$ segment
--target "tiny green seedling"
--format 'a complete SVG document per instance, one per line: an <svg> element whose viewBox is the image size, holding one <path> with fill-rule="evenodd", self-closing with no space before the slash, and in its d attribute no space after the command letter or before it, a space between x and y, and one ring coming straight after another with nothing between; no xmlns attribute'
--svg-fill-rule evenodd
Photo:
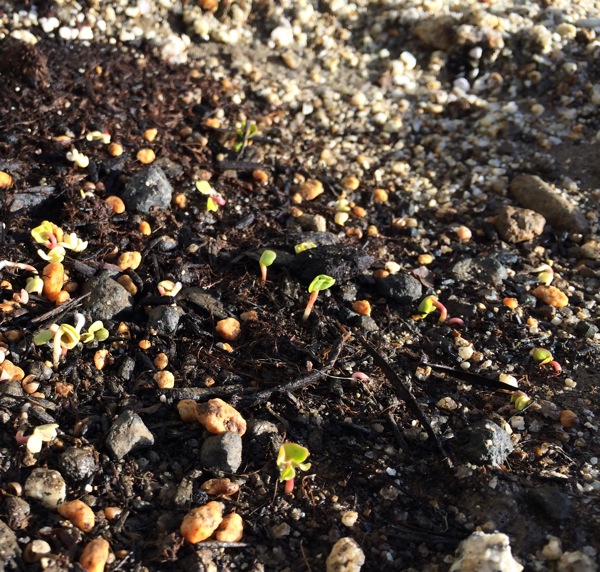
<svg viewBox="0 0 600 572"><path fill-rule="evenodd" d="M530 354L534 360L541 366L546 365L550 365L558 373L562 373L562 367L553 357L550 351L543 348L535 348L531 350Z"/></svg>
<svg viewBox="0 0 600 572"><path fill-rule="evenodd" d="M268 267L272 265L275 260L277 255L274 251L266 249L268 250L264 250L259 260L259 264L261 271L261 283L264 285L267 279L267 271Z"/></svg>
<svg viewBox="0 0 600 572"><path fill-rule="evenodd" d="M511 397L511 401L514 405L515 411L519 412L524 410L526 408L532 403L532 399L523 392L517 390Z"/></svg>
<svg viewBox="0 0 600 572"><path fill-rule="evenodd" d="M84 344L89 343L96 341L100 342L105 340L108 338L109 334L108 330L104 326L102 321L96 321L91 324L87 331L81 334L81 340Z"/></svg>
<svg viewBox="0 0 600 572"><path fill-rule="evenodd" d="M285 494L292 494L294 487L294 479L296 475L296 470L307 471L312 464L304 462L310 454L308 449L295 443L287 442L280 447L277 459L277 466L280 472L279 481L285 483Z"/></svg>
<svg viewBox="0 0 600 572"><path fill-rule="evenodd" d="M538 274L538 281L542 284L547 286L550 285L554 278L554 269L548 264L544 264L532 270Z"/></svg>
<svg viewBox="0 0 600 572"><path fill-rule="evenodd" d="M418 319L422 319L426 317L436 309L440 311L439 322L444 322L447 318L447 310L445 306L440 302L436 296L430 295L425 298L419 305L418 310L420 314Z"/></svg>
<svg viewBox="0 0 600 572"><path fill-rule="evenodd" d="M25 444L29 451L34 454L40 452L42 448L43 442L51 442L57 435L58 424L53 423L39 426L34 428L31 435L25 436L23 429L19 429L16 434L16 439L18 443Z"/></svg>
<svg viewBox="0 0 600 572"><path fill-rule="evenodd" d="M258 130L257 126L254 124L249 124L249 126L245 120L239 129L236 129L236 136L235 140L233 144L233 149L238 153L242 151L247 144L250 139L257 134Z"/></svg>
<svg viewBox="0 0 600 572"><path fill-rule="evenodd" d="M320 291L328 289L335 284L336 280L330 276L321 274L315 277L309 286L308 289L310 296L302 317L302 321L306 321L308 318L312 310Z"/></svg>
<svg viewBox="0 0 600 572"><path fill-rule="evenodd" d="M305 241L294 246L295 253L298 254L306 250L313 249L311 248L316 248L317 246L314 242L310 241Z"/></svg>

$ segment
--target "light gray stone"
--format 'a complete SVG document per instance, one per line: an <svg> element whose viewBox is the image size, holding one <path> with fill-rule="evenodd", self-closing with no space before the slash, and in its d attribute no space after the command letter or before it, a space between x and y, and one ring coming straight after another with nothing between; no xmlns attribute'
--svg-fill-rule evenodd
<svg viewBox="0 0 600 572"><path fill-rule="evenodd" d="M46 508L53 510L66 499L66 484L60 472L42 468L35 468L25 482L24 489L25 496L38 502Z"/></svg>
<svg viewBox="0 0 600 572"><path fill-rule="evenodd" d="M111 454L117 459L121 459L135 448L147 447L154 444L154 436L147 428L140 416L130 410L126 410L118 416L112 425L106 437L106 445Z"/></svg>

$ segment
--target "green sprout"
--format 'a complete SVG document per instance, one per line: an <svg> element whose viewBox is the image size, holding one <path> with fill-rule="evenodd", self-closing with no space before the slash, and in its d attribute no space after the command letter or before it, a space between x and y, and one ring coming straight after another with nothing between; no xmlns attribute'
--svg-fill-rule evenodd
<svg viewBox="0 0 600 572"><path fill-rule="evenodd" d="M27 436L24 435L24 429L20 428L17 432L15 437L18 443L25 444L28 450L32 453L40 453L44 441L45 442L49 442L56 438L59 425L54 423L39 426L34 428L31 435Z"/></svg>
<svg viewBox="0 0 600 572"><path fill-rule="evenodd" d="M298 254L304 251L309 249L316 248L317 246L314 242L310 241L305 241L294 246L295 253Z"/></svg>
<svg viewBox="0 0 600 572"><path fill-rule="evenodd" d="M554 276L554 271L552 267L548 264L544 264L532 270L532 272L538 273L538 281L542 284L547 286L550 285L553 280Z"/></svg>
<svg viewBox="0 0 600 572"><path fill-rule="evenodd" d="M108 331L103 325L103 321L94 321L90 326L87 331L81 334L81 340L84 344L93 342L94 341L103 341L107 339L109 335Z"/></svg>
<svg viewBox="0 0 600 572"><path fill-rule="evenodd" d="M265 284L267 277L267 271L268 267L272 265L275 260L277 255L274 251L268 249L263 251L259 260L259 264L261 271L261 283Z"/></svg>
<svg viewBox="0 0 600 572"><path fill-rule="evenodd" d="M312 464L304 462L310 454L308 449L295 443L287 442L280 447L277 459L277 466L280 472L279 481L281 482L285 481L285 494L292 494L294 487L294 479L296 475L296 470L307 471Z"/></svg>
<svg viewBox="0 0 600 572"><path fill-rule="evenodd" d="M248 122L244 121L239 129L236 129L236 136L235 140L233 144L233 148L236 152L240 153L250 139L257 134L258 130L257 126L254 124L249 124L247 127L247 123Z"/></svg>
<svg viewBox="0 0 600 572"><path fill-rule="evenodd" d="M532 399L523 392L521 391L517 391L512 394L511 399L511 403L513 403L516 411L518 412L522 411L526 408L532 403Z"/></svg>
<svg viewBox="0 0 600 572"><path fill-rule="evenodd" d="M552 354L550 351L543 348L535 348L531 350L530 354L534 360L541 366L545 365L549 365L553 367L557 374L562 372L562 366L554 359Z"/></svg>
<svg viewBox="0 0 600 572"><path fill-rule="evenodd" d="M418 319L422 319L426 317L436 309L440 311L439 322L444 322L447 318L447 310L445 306L440 302L436 296L430 295L425 298L420 304L418 308L419 314Z"/></svg>
<svg viewBox="0 0 600 572"><path fill-rule="evenodd" d="M308 287L308 291L310 296L302 317L302 321L306 321L310 314L316 301L318 294L321 290L326 290L335 284L336 280L332 277L327 275L322 274L315 277Z"/></svg>

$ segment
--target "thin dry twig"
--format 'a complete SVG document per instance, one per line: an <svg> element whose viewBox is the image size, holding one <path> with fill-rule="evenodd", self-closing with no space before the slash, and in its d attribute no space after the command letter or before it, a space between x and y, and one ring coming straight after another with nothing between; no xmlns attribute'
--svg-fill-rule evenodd
<svg viewBox="0 0 600 572"><path fill-rule="evenodd" d="M367 352L372 356L375 363L382 371L394 388L400 398L404 400L411 411L422 425L429 436L434 442L436 447L446 460L451 468L453 465L449 455L446 451L415 398L407 386L379 352L364 337L360 336L359 340Z"/></svg>

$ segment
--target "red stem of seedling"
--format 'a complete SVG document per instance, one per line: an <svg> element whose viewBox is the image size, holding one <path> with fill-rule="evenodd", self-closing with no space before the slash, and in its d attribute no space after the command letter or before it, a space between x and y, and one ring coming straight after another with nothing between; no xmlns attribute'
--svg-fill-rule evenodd
<svg viewBox="0 0 600 572"><path fill-rule="evenodd" d="M292 494L294 487L294 479L290 479L285 481L285 494Z"/></svg>
<svg viewBox="0 0 600 572"><path fill-rule="evenodd" d="M313 308L315 302L318 296L318 290L316 290L311 293L304 312L302 319L302 321L306 321L308 318Z"/></svg>
<svg viewBox="0 0 600 572"><path fill-rule="evenodd" d="M262 264L260 264L261 274L261 283L264 285L266 283L267 277L267 266Z"/></svg>
<svg viewBox="0 0 600 572"><path fill-rule="evenodd" d="M440 314L439 318L439 322L443 322L446 321L447 317L447 310L445 306L440 302L436 300L432 300L432 304L439 310Z"/></svg>
<svg viewBox="0 0 600 572"><path fill-rule="evenodd" d="M448 325L451 325L464 326L464 321L460 318L457 317L453 317L448 320Z"/></svg>
<svg viewBox="0 0 600 572"><path fill-rule="evenodd" d="M548 361L548 365L552 366L557 374L559 374L562 372L562 368L560 364L557 361L553 360L549 362Z"/></svg>
<svg viewBox="0 0 600 572"><path fill-rule="evenodd" d="M48 233L48 242L45 246L50 250L51 250L57 246L58 242L56 236L52 233Z"/></svg>

